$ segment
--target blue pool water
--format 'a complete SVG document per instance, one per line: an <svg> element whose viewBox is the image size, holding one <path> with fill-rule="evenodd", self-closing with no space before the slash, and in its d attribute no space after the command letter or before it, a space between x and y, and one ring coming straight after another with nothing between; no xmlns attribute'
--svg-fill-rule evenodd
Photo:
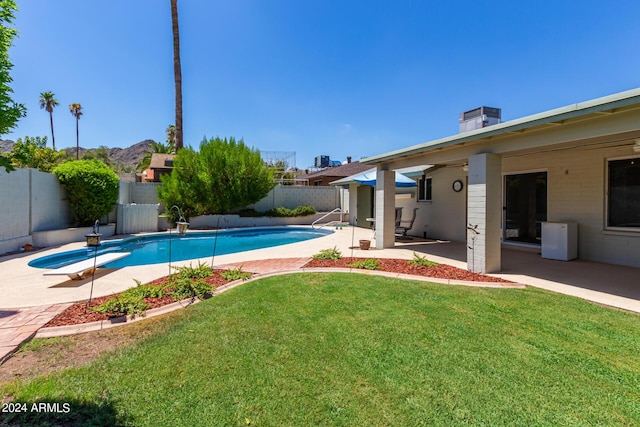
<svg viewBox="0 0 640 427"><path fill-rule="evenodd" d="M128 256L103 266L111 268L162 263L168 263L171 251L171 262L200 258L212 257L215 243L215 255L221 255L288 244L307 240L323 236L333 232L325 229L312 229L305 227L266 227L261 228L222 230L217 232L217 243L215 231L201 232L190 232L183 236L165 234L138 236L125 239L103 242L98 249L98 255L113 252L131 252ZM60 253L38 258L30 262L29 266L40 268L58 268L68 264L92 258L94 254L93 247Z"/></svg>

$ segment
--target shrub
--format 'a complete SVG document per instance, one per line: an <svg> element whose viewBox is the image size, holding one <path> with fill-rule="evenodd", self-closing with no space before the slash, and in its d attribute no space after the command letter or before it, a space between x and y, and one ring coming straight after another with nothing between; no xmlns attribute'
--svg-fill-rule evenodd
<svg viewBox="0 0 640 427"><path fill-rule="evenodd" d="M225 139L216 138L208 140L204 138L197 152L189 146L179 150L174 160L174 167L171 174L162 176L161 180L163 184L158 190L159 199L169 208L173 205L179 205L186 217L204 214L221 214L255 203L267 195L274 186L273 177L273 168L266 167L258 150L246 146L242 140L237 141L233 138Z"/></svg>
<svg viewBox="0 0 640 427"><path fill-rule="evenodd" d="M198 260L198 266L194 267L190 264L189 266L177 267L173 267L177 272L172 275L180 279L200 279L209 277L213 274L212 270L206 262L202 263Z"/></svg>
<svg viewBox="0 0 640 427"><path fill-rule="evenodd" d="M143 299L146 298L162 298L167 292L164 288L160 286L147 284L143 286L139 280L134 279L138 286L127 290L122 293Z"/></svg>
<svg viewBox="0 0 640 427"><path fill-rule="evenodd" d="M342 255L340 251L334 245L334 248L330 249L324 249L319 252L319 253L312 256L313 259L336 260L342 259Z"/></svg>
<svg viewBox="0 0 640 427"><path fill-rule="evenodd" d="M57 151L47 147L47 137L33 137L25 136L24 139L18 138L12 149L11 156L11 161L14 166L22 168L36 168L41 171L50 173L66 154L62 151Z"/></svg>
<svg viewBox="0 0 640 427"><path fill-rule="evenodd" d="M315 214L316 210L310 206L299 206L294 209L289 209L284 207L280 207L274 208L265 212L264 215L270 217L288 217L305 216Z"/></svg>
<svg viewBox="0 0 640 427"><path fill-rule="evenodd" d="M225 280L232 281L243 279L243 280L251 276L251 273L242 271L242 266L240 266L236 269L229 269L226 271L220 273L220 276L224 278Z"/></svg>
<svg viewBox="0 0 640 427"><path fill-rule="evenodd" d="M139 314L144 316L144 312L150 307L143 299L138 296L124 292L119 296L113 295L115 297L91 309L97 312L109 315L109 317L115 317L125 315L135 316Z"/></svg>
<svg viewBox="0 0 640 427"><path fill-rule="evenodd" d="M294 215L292 216L305 216L312 215L316 213L316 209L311 206L305 205L301 206L297 206L293 211Z"/></svg>
<svg viewBox="0 0 640 427"><path fill-rule="evenodd" d="M413 259L406 262L409 263L407 264L418 266L433 267L437 267L439 264L435 262L431 261L430 261L425 257L427 256L421 256L414 252L413 255Z"/></svg>
<svg viewBox="0 0 640 427"><path fill-rule="evenodd" d="M66 191L69 199L73 220L76 225L84 226L91 225L97 220L108 214L116 204L119 192L119 178L108 166L97 160L82 160L80 161L71 161L60 164L53 171Z"/></svg>
<svg viewBox="0 0 640 427"><path fill-rule="evenodd" d="M350 264L349 263L349 267L356 268L371 270L377 270L380 268L378 259L370 258L368 259L355 261Z"/></svg>
<svg viewBox="0 0 640 427"><path fill-rule="evenodd" d="M189 298L197 297L201 299L205 298L209 294L211 293L211 286L203 280L193 280L186 278L178 278L171 286L171 295L178 300Z"/></svg>

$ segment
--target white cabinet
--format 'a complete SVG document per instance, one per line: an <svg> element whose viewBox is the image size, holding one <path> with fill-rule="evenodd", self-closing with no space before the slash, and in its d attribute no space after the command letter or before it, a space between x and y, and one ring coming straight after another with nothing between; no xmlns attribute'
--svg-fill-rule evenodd
<svg viewBox="0 0 640 427"><path fill-rule="evenodd" d="M578 224L573 222L542 222L542 241L541 256L544 258L567 261L577 258L578 246Z"/></svg>

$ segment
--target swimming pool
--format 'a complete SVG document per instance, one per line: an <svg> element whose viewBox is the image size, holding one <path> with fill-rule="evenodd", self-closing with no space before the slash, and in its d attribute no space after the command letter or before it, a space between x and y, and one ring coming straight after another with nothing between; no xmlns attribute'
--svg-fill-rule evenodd
<svg viewBox="0 0 640 427"><path fill-rule="evenodd" d="M98 249L97 255L114 252L130 252L131 255L103 266L107 268L118 268L131 266L164 263L201 258L212 257L215 244L215 255L222 255L276 246L308 240L331 234L332 230L290 226L288 227L267 227L244 229L221 230L217 232L217 242L215 231L198 232L190 232L183 236L164 234L153 234L103 242ZM80 261L92 258L95 253L93 248L85 248L41 257L29 262L29 266L37 268L57 268Z"/></svg>

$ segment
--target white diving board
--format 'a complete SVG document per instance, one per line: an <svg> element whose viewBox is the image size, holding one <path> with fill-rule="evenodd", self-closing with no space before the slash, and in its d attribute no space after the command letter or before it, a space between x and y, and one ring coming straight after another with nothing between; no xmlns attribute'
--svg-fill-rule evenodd
<svg viewBox="0 0 640 427"><path fill-rule="evenodd" d="M97 256L95 259L93 257L88 259L71 264L43 273L44 276L65 275L72 279L80 279L84 276L92 273L94 269L108 263L112 262L130 255L130 252L125 252L119 253L113 252Z"/></svg>

